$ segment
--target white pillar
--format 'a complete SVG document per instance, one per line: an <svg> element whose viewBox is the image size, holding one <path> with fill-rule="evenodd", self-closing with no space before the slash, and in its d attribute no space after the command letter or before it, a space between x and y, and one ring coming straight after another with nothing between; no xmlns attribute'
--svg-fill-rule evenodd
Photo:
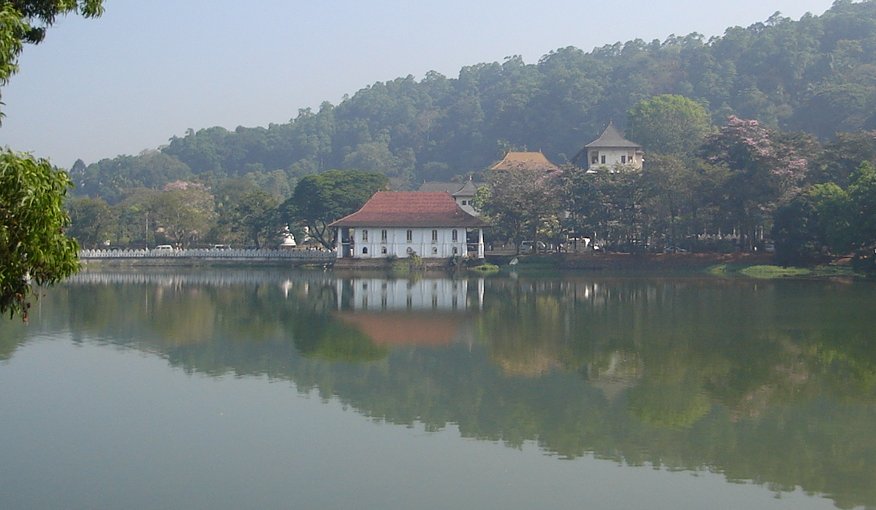
<svg viewBox="0 0 876 510"><path fill-rule="evenodd" d="M485 257L484 248L483 233L483 229L479 227L478 232L478 259L484 259Z"/></svg>

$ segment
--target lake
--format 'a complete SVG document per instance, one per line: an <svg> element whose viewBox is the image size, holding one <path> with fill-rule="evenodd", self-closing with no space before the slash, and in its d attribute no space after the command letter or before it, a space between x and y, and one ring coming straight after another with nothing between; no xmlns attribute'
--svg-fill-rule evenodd
<svg viewBox="0 0 876 510"><path fill-rule="evenodd" d="M319 271L201 269L145 271L87 271L48 291L33 307L29 326L3 318L0 327L0 504L1 509L238 509L242 508L517 509L546 508L759 509L876 508L876 285L870 282L770 281L708 277L627 277L585 272L554 277L422 278L339 277Z"/></svg>

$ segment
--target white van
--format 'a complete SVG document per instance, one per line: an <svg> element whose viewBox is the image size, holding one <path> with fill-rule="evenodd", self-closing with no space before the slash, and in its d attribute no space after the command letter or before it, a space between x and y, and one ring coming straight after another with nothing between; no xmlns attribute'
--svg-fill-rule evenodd
<svg viewBox="0 0 876 510"><path fill-rule="evenodd" d="M159 251L172 251L173 247L170 245L157 245L154 249L154 250Z"/></svg>

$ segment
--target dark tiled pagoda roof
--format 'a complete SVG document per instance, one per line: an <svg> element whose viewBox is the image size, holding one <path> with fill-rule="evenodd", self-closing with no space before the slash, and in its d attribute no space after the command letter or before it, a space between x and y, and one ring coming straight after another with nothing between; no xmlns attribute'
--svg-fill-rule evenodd
<svg viewBox="0 0 876 510"><path fill-rule="evenodd" d="M466 196L473 196L475 195L480 184L476 184L470 180L465 183L462 187L452 194L453 197Z"/></svg>
<svg viewBox="0 0 876 510"><path fill-rule="evenodd" d="M613 125L613 123L609 122L608 126L598 138L584 147L587 148L631 148L640 149L641 146L624 138L622 134Z"/></svg>
<svg viewBox="0 0 876 510"><path fill-rule="evenodd" d="M397 192L381 191L376 193L356 212L332 223L329 227L487 227L485 222L461 209L450 194L446 192Z"/></svg>

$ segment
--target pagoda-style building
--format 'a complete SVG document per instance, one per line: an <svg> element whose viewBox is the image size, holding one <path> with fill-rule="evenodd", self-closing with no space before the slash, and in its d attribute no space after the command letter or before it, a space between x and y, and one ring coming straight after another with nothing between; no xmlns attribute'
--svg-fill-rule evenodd
<svg viewBox="0 0 876 510"><path fill-rule="evenodd" d="M624 138L620 131L610 121L602 134L595 140L584 146L572 160L573 164L591 171L595 171L599 169L614 169L617 165L640 171L643 164L643 151L641 146Z"/></svg>

